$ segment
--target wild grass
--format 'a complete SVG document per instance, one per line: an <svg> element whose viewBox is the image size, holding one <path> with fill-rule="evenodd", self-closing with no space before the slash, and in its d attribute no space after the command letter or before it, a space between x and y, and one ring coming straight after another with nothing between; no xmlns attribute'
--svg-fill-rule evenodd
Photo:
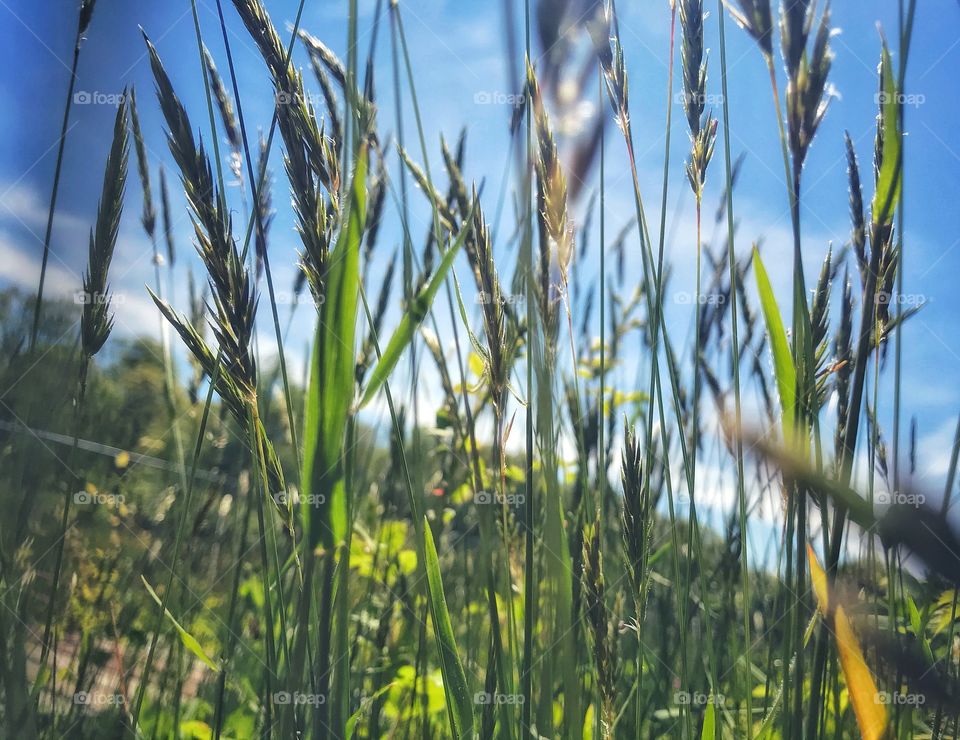
<svg viewBox="0 0 960 740"><path fill-rule="evenodd" d="M2 453L18 516L2 529L0 648L6 734L12 737L409 737L500 738L953 737L960 709L956 648L958 541L949 519L960 446L959 425L942 502L930 506L910 476L924 450L900 451L902 329L916 310L903 309L905 115L901 104L916 3L903 7L893 43L879 42L877 124L872 167L862 168L853 139L833 143L846 153L850 244L827 248L809 294L803 257L822 249L801 232L801 190L829 107L834 60L830 6L799 0L670 3L664 97L633 89L615 5L601 3L579 18L563 3L523 4L524 57L509 59L518 104L506 116L511 138L502 182L476 181L466 133L431 144L425 132L428 77L414 66L402 2L379 3L369 27L349 2L346 46L295 21L282 37L261 0L216 1L219 39L205 34L193 2L197 80L175 79L163 62L164 43L143 35L169 154L160 156L140 122L146 103L131 90L117 111L78 309L43 298L45 266L35 298L10 296L6 317L30 349L2 366L5 379L36 361L37 387L54 399L65 370L76 373L64 469L36 464L47 452L15 435ZM778 296L758 234L740 234L730 96L740 83L727 58L727 14L756 42L770 80L792 227L792 292ZM150 295L162 318L159 346L114 338L110 274L124 208L131 138L142 197L140 220L156 268ZM272 119L251 147L250 84L236 79L234 23L263 60ZM663 178L655 207L642 193L635 121L664 113ZM667 207L675 178L696 207L688 245L693 285L678 285L665 247L678 215ZM310 298L282 319L273 266L297 264L292 294ZM311 336L303 382L288 367L290 329L297 325ZM72 95L66 103L43 254L47 265ZM54 423L38 396L23 395L19 431ZM208 109L202 135L180 94L190 82L201 85ZM67 345L45 329L79 310L79 334ZM892 351L895 400L892 421L878 390ZM275 206L294 226L295 251L272 228ZM177 250L185 218L201 279ZM675 101L688 134L681 151L671 140ZM263 352L257 328L272 323L279 355ZM634 214L610 211L612 188L624 189ZM281 196L273 194L270 157L282 156ZM374 84L388 44L392 86ZM769 543L762 543L761 508L776 512ZM82 3L74 63L94 5ZM570 116L599 102L579 137ZM671 302L678 291L691 297L682 320ZM519 28L506 28L515 57ZM730 491L718 507L708 493Z"/></svg>

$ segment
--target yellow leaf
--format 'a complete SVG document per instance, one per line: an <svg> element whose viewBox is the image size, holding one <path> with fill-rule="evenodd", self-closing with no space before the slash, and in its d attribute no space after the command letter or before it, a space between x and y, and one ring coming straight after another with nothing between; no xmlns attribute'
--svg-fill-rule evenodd
<svg viewBox="0 0 960 740"><path fill-rule="evenodd" d="M881 740L887 728L887 717L885 707L879 700L879 693L842 605L830 606L827 576L820 565L812 548L807 546L813 588L821 611L835 638L845 680L863 740Z"/></svg>
<svg viewBox="0 0 960 740"><path fill-rule="evenodd" d="M123 470L128 466L130 462L130 458L129 453L125 451L121 451L115 456L114 463L117 469Z"/></svg>

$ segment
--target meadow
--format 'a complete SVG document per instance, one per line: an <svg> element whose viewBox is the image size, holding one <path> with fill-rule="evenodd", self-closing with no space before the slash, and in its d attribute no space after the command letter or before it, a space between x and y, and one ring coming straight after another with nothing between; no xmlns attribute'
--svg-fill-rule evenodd
<svg viewBox="0 0 960 740"><path fill-rule="evenodd" d="M68 8L76 31L69 85L55 112L61 125L36 286L0 289L0 496L0 723L7 738L955 738L960 720L960 539L951 510L960 446L960 424L948 450L923 450L904 377L912 323L926 308L905 279L910 153L925 143L910 134L908 69L917 16L947 10L893 0L897 22L874 35L871 105L858 112L871 141L844 136L845 168L819 173L812 153L833 104L837 41L829 3L812 0L664 0L666 89L637 91L615 2L525 0L504 20L510 91L477 93L477 105L496 104L509 143L497 153L472 148L466 128L428 138L431 74L412 63L411 3L377 0L372 15L343 0L345 40L306 25L300 0L295 17L271 16L270 0L227 0L182 2L196 38L190 48L174 47L144 21L140 43L153 85L116 89L95 217L85 228L86 271L69 299L52 289L61 180L76 106L93 103L75 88L77 69L114 2L85 0ZM778 246L747 230L737 201L750 160L731 127L732 37L749 40L748 65L766 84L754 93L778 145L771 201L790 215ZM151 247L152 277L142 291L157 324L118 337L127 304L113 277L131 223ZM850 222L843 243L826 245L807 234L808 182L841 178ZM255 105L273 118L251 116L251 85L234 62L240 45L255 50L263 74ZM917 475L918 460L937 451L950 459L941 481ZM473 158L506 162L503 178L470 179ZM663 176L652 190L637 164L653 149ZM190 55L193 78L171 73L170 59ZM162 118L161 138L140 123L149 111ZM302 355L291 336L303 326L310 344ZM680 228L683 266L667 245ZM188 85L206 105L186 105ZM636 133L660 125L658 142Z"/></svg>

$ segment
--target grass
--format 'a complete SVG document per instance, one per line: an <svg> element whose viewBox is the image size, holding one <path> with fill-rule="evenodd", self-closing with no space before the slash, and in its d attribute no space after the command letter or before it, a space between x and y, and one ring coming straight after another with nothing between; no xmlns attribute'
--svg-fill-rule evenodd
<svg viewBox="0 0 960 740"><path fill-rule="evenodd" d="M36 297L8 291L0 303L5 331L30 349L6 355L4 378L28 371L36 381L16 394L1 476L18 515L2 526L0 656L5 732L12 737L417 737L708 738L953 737L960 713L954 640L960 548L948 518L960 449L959 425L942 504L929 505L910 478L919 452L901 453L901 363L910 311L894 299L903 294L905 117L901 106L916 3L903 3L893 43L878 43L878 109L872 180L846 137L851 222L850 249L829 249L809 294L801 257L816 249L801 232L801 189L829 102L832 65L830 5L790 0L775 12L765 0L670 3L667 87L662 99L633 94L614 4L578 19L524 4L524 59L510 59L518 90L503 181L473 183L468 141L428 143L419 94L429 82L413 65L402 3L379 3L370 29L349 2L346 57L297 19L282 36L261 0L216 1L222 60L191 3L208 133L200 134L163 61L164 45L144 38L170 157L145 137L134 91L118 108L79 308L43 297L44 268ZM777 296L761 249L736 229L738 160L733 159L726 21L731 18L755 41L770 81L792 225L792 292ZM113 338L110 271L123 211L131 139L142 193L140 220L156 265L151 295L163 319L159 344ZM671 179L685 176L695 207L689 337L675 318L667 238ZM268 132L253 148L228 23L242 26L270 79L261 94L275 104ZM286 189L298 244L296 294L310 296L282 322L273 266L288 259L272 229L273 187ZM663 180L655 208L644 199L635 146L636 119L664 112ZM313 328L304 383L290 369L284 343L293 322ZM187 216L206 288L198 292L187 260L177 262L174 229ZM50 464L31 430L63 429L67 448L66 471ZM43 255L47 264L72 95L67 98ZM569 133L570 100L600 103L585 136ZM607 210L617 174L629 179L632 220ZM878 401L886 354L895 354L893 420ZM764 553L753 520L762 506L776 509L778 529ZM257 342L257 314L268 309L279 353L273 358ZM688 136L681 164L671 137L676 89ZM386 96L372 77L387 44L393 80ZM702 498L713 489L735 493L719 511ZM76 48L91 24L93 3L83 3ZM630 244L641 275L632 285L623 264ZM285 176L274 186L267 166L274 147ZM706 63L713 14L719 48ZM79 329L56 341L56 330L79 318ZM430 213L420 242L416 214ZM190 295L174 295L185 272ZM515 56L519 28L506 28Z"/></svg>

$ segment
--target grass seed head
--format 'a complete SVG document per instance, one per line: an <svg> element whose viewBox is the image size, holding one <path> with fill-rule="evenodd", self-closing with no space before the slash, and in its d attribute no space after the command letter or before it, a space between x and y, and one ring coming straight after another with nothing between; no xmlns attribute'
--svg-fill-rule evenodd
<svg viewBox="0 0 960 740"><path fill-rule="evenodd" d="M691 136L692 147L689 160L686 164L686 171L689 183L698 200L702 199L707 169L715 150L718 126L718 121L713 117L712 113L708 113L702 126L695 135Z"/></svg>
<svg viewBox="0 0 960 740"><path fill-rule="evenodd" d="M648 509L643 477L642 460L643 452L634 428L625 424L624 431L624 444L621 463L621 480L623 488L623 499L621 517L623 529L623 540L629 574L633 588L633 594L638 618L643 614L642 591L645 574L648 542L652 523L652 517Z"/></svg>
<svg viewBox="0 0 960 740"><path fill-rule="evenodd" d="M175 264L176 248L173 234L172 215L170 206L168 189L166 180L165 171L161 164L159 176L160 186L161 211L163 220L164 233L168 260L171 267Z"/></svg>
<svg viewBox="0 0 960 740"><path fill-rule="evenodd" d="M82 36L87 30L92 19L96 0L81 0L78 24L78 36Z"/></svg>
<svg viewBox="0 0 960 740"><path fill-rule="evenodd" d="M853 372L853 336L854 304L852 287L849 274L845 273L843 280L843 289L840 320L834 340L834 355L835 387L838 401L837 408L837 428L835 438L835 450L838 457L841 453L848 418L850 383Z"/></svg>
<svg viewBox="0 0 960 740"><path fill-rule="evenodd" d="M141 217L141 222L147 235L152 239L155 233L156 219L156 212L154 206L149 171L149 166L139 118L135 89L131 87L130 96L130 119L136 154L139 176L143 193L143 209Z"/></svg>
<svg viewBox="0 0 960 740"><path fill-rule="evenodd" d="M480 207L475 188L471 196L475 204L473 208L473 227L470 237L475 247L467 253L472 256L474 273L477 281L479 299L483 316L484 330L487 341L484 352L488 383L495 403L502 404L506 390L508 380L506 322L501 285L494 261L492 243L489 230Z"/></svg>
<svg viewBox="0 0 960 740"><path fill-rule="evenodd" d="M155 48L145 36L157 87L158 98L168 127L168 145L180 170L182 183L191 210L197 249L207 271L212 300L211 327L219 344L225 369L250 400L255 399L256 369L250 346L253 334L257 297L245 265L239 254L232 232L232 219L223 194L216 188L210 164L202 143L196 144L186 111L176 94Z"/></svg>
<svg viewBox="0 0 960 740"><path fill-rule="evenodd" d="M587 25L604 77L605 84L618 127L626 134L629 132L629 86L623 51L619 38L612 9L608 7L602 13L598 13L596 19Z"/></svg>
<svg viewBox="0 0 960 740"><path fill-rule="evenodd" d="M861 281L865 281L868 262L866 250L866 228L860 171L858 161L852 140L848 132L845 132L845 140L849 189L849 203L852 226L851 239L861 277Z"/></svg>
<svg viewBox="0 0 960 740"><path fill-rule="evenodd" d="M339 166L338 159L329 139L321 131L311 99L304 90L302 77L290 63L287 51L260 0L234 0L234 5L248 31L258 47L271 74L274 84L279 127L290 157L292 149L302 149L311 168L329 192L336 192L339 188ZM295 190L299 183L290 183Z"/></svg>
<svg viewBox="0 0 960 740"><path fill-rule="evenodd" d="M784 35L784 55L787 60L788 80L786 95L787 121L790 148L796 173L801 170L810 146L834 94L827 82L834 54L829 44L831 33L829 3L824 9L813 46L808 53L806 46L812 14L804 9L801 16L805 19L801 29L797 7L808 5L798 0L789 0L785 3L781 24ZM799 54L794 47L796 39L800 39Z"/></svg>
<svg viewBox="0 0 960 740"><path fill-rule="evenodd" d="M684 88L683 105L691 135L695 137L700 130L702 117L705 105L707 67L704 58L704 16L702 0L681 0L679 5L682 34L681 56Z"/></svg>
<svg viewBox="0 0 960 740"><path fill-rule="evenodd" d="M786 66L788 77L792 79L797 76L812 24L812 15L814 8L810 0L782 0L780 15L781 49Z"/></svg>
<svg viewBox="0 0 960 740"><path fill-rule="evenodd" d="M728 0L726 2L729 11L737 24L742 28L756 41L765 57L772 60L773 50L772 16L770 0L737 0L738 9L733 7Z"/></svg>
<svg viewBox="0 0 960 740"><path fill-rule="evenodd" d="M272 204L272 177L267 165L269 157L268 140L261 134L259 139L257 173L263 172L263 176L256 189L258 226L256 233L257 276L260 276L266 257L269 230L274 218L274 212Z"/></svg>
<svg viewBox="0 0 960 740"><path fill-rule="evenodd" d="M325 67L340 86L345 89L347 84L346 67L336 54L319 39L313 36L306 31L301 29L298 34L310 56Z"/></svg>
<svg viewBox="0 0 960 740"><path fill-rule="evenodd" d="M311 54L310 59L312 69L322 92L327 109L326 119L330 128L330 136L338 146L343 139L343 129L338 100L329 75L324 66L315 55Z"/></svg>
<svg viewBox="0 0 960 740"><path fill-rule="evenodd" d="M586 617L593 640L593 654L598 686L601 696L603 720L608 728L612 727L615 711L617 658L610 615L606 602L606 594L601 547L602 529L598 510L595 521L586 534L583 543L583 586L585 602Z"/></svg>
<svg viewBox="0 0 960 740"><path fill-rule="evenodd" d="M541 240L546 271L551 271L555 263L562 284L566 284L568 268L573 251L573 228L568 219L566 179L562 170L557 147L533 68L528 64L527 68L528 86L531 95L538 146L535 166L538 178L538 186L541 197L541 208L538 214L548 240ZM551 244L555 249L546 250Z"/></svg>
<svg viewBox="0 0 960 740"><path fill-rule="evenodd" d="M203 53L205 65L212 92L217 106L229 145L234 152L238 152L241 148L241 139L239 126L235 112L233 102L219 73L212 55L204 44Z"/></svg>
<svg viewBox="0 0 960 740"><path fill-rule="evenodd" d="M117 240L127 176L128 142L126 90L125 90L115 118L113 138L105 169L103 184L95 228L90 232L88 264L83 280L83 308L81 322L81 345L84 355L89 358L95 356L109 337L113 324L108 283L108 274Z"/></svg>

